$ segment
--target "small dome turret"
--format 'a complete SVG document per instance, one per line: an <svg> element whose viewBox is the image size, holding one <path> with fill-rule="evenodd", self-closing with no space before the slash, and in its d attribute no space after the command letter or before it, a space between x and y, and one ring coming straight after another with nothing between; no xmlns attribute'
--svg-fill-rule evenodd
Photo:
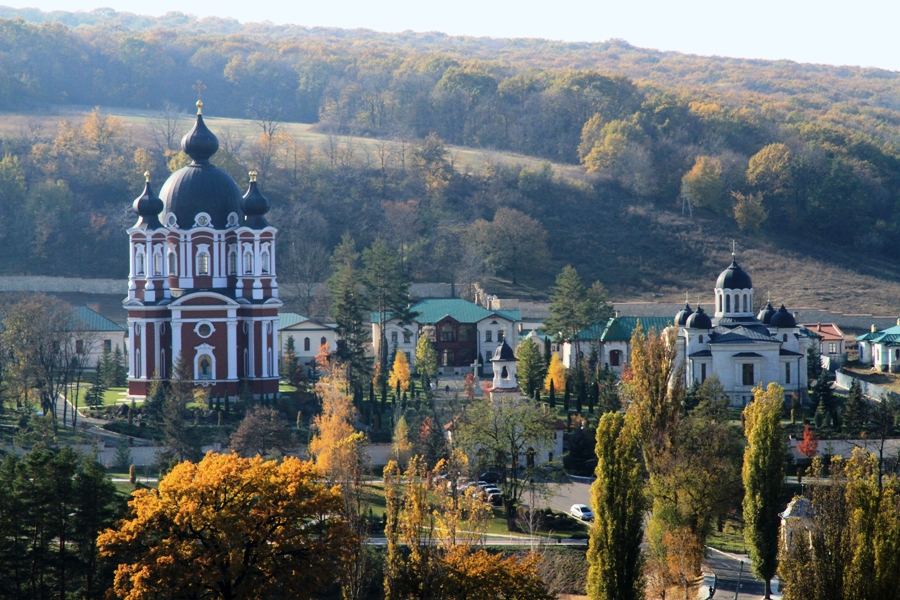
<svg viewBox="0 0 900 600"><path fill-rule="evenodd" d="M268 211L270 206L269 200L259 191L257 181L257 171L250 171L249 176L249 187L241 202L241 207L245 217L245 225L254 229L261 229L270 225L264 216Z"/></svg>
<svg viewBox="0 0 900 600"><path fill-rule="evenodd" d="M785 308L783 303L778 310L771 318L769 322L769 326L775 328L794 328L797 326L796 321L792 314Z"/></svg>
<svg viewBox="0 0 900 600"><path fill-rule="evenodd" d="M132 206L134 211L140 218L135 226L141 227L142 226L148 229L155 229L163 227L158 217L164 208L164 203L155 193L152 189L150 182L150 171L144 173L145 177L145 186L142 195L135 199Z"/></svg>
<svg viewBox="0 0 900 600"><path fill-rule="evenodd" d="M518 361L511 347L507 343L505 339L504 339L503 343L495 349L492 361Z"/></svg>
<svg viewBox="0 0 900 600"><path fill-rule="evenodd" d="M777 312L773 307L770 301L764 309L759 312L757 317L760 322L765 325L769 325L772 318Z"/></svg>
<svg viewBox="0 0 900 600"><path fill-rule="evenodd" d="M712 324L711 320L702 307L698 307L697 311L692 314L686 321L686 327L689 329L703 329L707 330L712 328Z"/></svg>
<svg viewBox="0 0 900 600"><path fill-rule="evenodd" d="M688 319L694 312L686 301L684 308L675 315L674 323L679 327L684 327Z"/></svg>
<svg viewBox="0 0 900 600"><path fill-rule="evenodd" d="M196 163L201 163L206 162L217 152L219 145L217 138L207 127L204 122L202 115L202 101L198 100L197 105L198 109L197 118L194 127L181 139L181 146L184 152Z"/></svg>

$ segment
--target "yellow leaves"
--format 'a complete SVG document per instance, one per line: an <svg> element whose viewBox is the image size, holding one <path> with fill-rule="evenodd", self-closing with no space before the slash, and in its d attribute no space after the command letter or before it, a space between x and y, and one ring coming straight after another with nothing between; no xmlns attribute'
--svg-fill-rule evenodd
<svg viewBox="0 0 900 600"><path fill-rule="evenodd" d="M309 452L313 457L318 468L324 473L330 475L340 467L342 461L346 461L349 448L341 443L354 434L353 420L354 414L352 399L347 392L348 384L341 371L336 369L333 372L320 379L316 386L316 392L322 403L322 412L313 419L312 428L315 433L309 445Z"/></svg>
<svg viewBox="0 0 900 600"><path fill-rule="evenodd" d="M554 597L547 590L537 571L537 567L541 560L539 555L532 553L523 558L512 556L505 558L501 555L490 553L484 550L473 551L467 546L457 546L445 555L441 563L443 574L442 590L445 598L464 600L495 600L499 598L510 600L548 600Z"/></svg>
<svg viewBox="0 0 900 600"><path fill-rule="evenodd" d="M389 387L396 390L399 384L400 390L404 392L408 390L410 385L410 370L409 363L404 352L397 350L389 377Z"/></svg>
<svg viewBox="0 0 900 600"><path fill-rule="evenodd" d="M101 553L106 556L139 557L133 562L118 565L114 590L119 597L140 600L178 588L183 595L206 594L221 598L260 598L271 594L276 588L302 597L337 578L336 568L344 559L353 538L345 524L334 517L342 507L338 490L325 488L311 464L292 457L280 462L210 453L199 463L180 463L160 483L158 492L147 490L136 491L131 500L131 517L98 537ZM225 588L233 591L227 596L220 591Z"/></svg>
<svg viewBox="0 0 900 600"><path fill-rule="evenodd" d="M554 392L557 397L561 397L565 389L566 377L566 370L560 358L557 354L552 354L544 384L544 391L549 392L551 380L553 382Z"/></svg>

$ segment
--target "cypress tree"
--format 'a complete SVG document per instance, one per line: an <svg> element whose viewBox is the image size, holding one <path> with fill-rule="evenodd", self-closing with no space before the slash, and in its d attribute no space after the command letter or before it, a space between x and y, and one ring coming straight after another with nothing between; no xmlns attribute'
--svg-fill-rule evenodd
<svg viewBox="0 0 900 600"><path fill-rule="evenodd" d="M588 410L589 414L594 414L595 407L599 399L599 384L595 382L591 384L591 390L588 399L589 402L588 406Z"/></svg>
<svg viewBox="0 0 900 600"><path fill-rule="evenodd" d="M601 418L596 431L596 478L591 487L591 507L594 514L594 524L591 528L587 557L589 564L587 592L589 600L638 600L644 597L643 561L642 556L643 523L645 507L644 488L638 456L639 449L637 439L623 414L611 411Z"/></svg>
<svg viewBox="0 0 900 600"><path fill-rule="evenodd" d="M564 391L563 408L568 414L570 407L570 387L568 379L566 379Z"/></svg>
<svg viewBox="0 0 900 600"><path fill-rule="evenodd" d="M556 401L555 396L554 383L551 379L549 387L549 404L551 408L556 408Z"/></svg>
<svg viewBox="0 0 900 600"><path fill-rule="evenodd" d="M745 540L750 551L751 565L755 574L766 582L765 598L771 598L771 579L776 573L780 540L780 512L784 507L781 496L785 478L786 451L781 424L781 415L784 402L784 389L772 382L765 391L757 388L754 401L745 408L745 434L749 443L745 452L742 476L745 489L743 511L745 523Z"/></svg>

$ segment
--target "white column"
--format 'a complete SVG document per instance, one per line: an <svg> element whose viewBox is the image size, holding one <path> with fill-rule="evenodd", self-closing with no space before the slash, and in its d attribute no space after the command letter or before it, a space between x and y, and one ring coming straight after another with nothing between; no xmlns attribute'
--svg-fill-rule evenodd
<svg viewBox="0 0 900 600"><path fill-rule="evenodd" d="M237 322L236 318L230 318L227 322L228 365L227 376L228 380L233 380L237 379L237 344L236 340L237 330Z"/></svg>
<svg viewBox="0 0 900 600"><path fill-rule="evenodd" d="M147 372L147 328L148 322L144 320L141 325L141 379L149 379L149 376Z"/></svg>
<svg viewBox="0 0 900 600"><path fill-rule="evenodd" d="M268 368L268 335L267 331L268 321L264 320L260 321L261 329L261 346L262 370L261 377L269 377Z"/></svg>
<svg viewBox="0 0 900 600"><path fill-rule="evenodd" d="M274 372L270 374L275 377L279 377L279 359L280 349L277 338L278 332L278 324L277 319L272 319L271 323L272 325L272 346L273 350L272 354L273 366Z"/></svg>
<svg viewBox="0 0 900 600"><path fill-rule="evenodd" d="M131 350L129 353L129 377L133 379L135 376L135 354L134 350L135 346L134 341L135 335L135 331L134 327L135 323L132 319L129 318L127 324L128 322L129 334L131 341L132 339Z"/></svg>
<svg viewBox="0 0 900 600"><path fill-rule="evenodd" d="M172 334L172 355L173 367L181 351L182 343L181 332L182 322L179 315L177 318L173 315L173 319L171 320Z"/></svg>
<svg viewBox="0 0 900 600"><path fill-rule="evenodd" d="M255 377L255 329L256 321L252 320L248 320L249 326L249 337L248 341L249 359L249 370L248 377Z"/></svg>

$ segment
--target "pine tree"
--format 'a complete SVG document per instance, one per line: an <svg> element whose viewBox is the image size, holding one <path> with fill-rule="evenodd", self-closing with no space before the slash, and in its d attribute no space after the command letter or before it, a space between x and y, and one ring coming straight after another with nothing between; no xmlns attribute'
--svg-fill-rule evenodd
<svg viewBox="0 0 900 600"><path fill-rule="evenodd" d="M297 385L298 381L298 372L300 367L298 358L296 354L295 342L293 336L289 336L287 340L283 357L283 366L282 371L286 376L291 385Z"/></svg>
<svg viewBox="0 0 900 600"><path fill-rule="evenodd" d="M622 414L610 412L601 418L596 431L596 478L591 487L591 507L594 514L594 524L591 528L587 558L590 565L588 574L587 593L590 600L642 600L644 596L643 558L641 549L645 506L644 487L638 455L639 450L636 437Z"/></svg>
<svg viewBox="0 0 900 600"><path fill-rule="evenodd" d="M98 362L97 369L97 377L105 388L115 387L115 370L111 350L105 348Z"/></svg>
<svg viewBox="0 0 900 600"><path fill-rule="evenodd" d="M745 540L749 549L754 573L766 582L765 598L771 598L771 579L776 574L780 535L780 513L784 507L781 497L784 483L787 455L781 423L781 418L784 402L784 389L772 382L766 390L756 389L754 401L745 408L745 433L748 445L744 455L743 480L745 491L743 506Z"/></svg>
<svg viewBox="0 0 900 600"><path fill-rule="evenodd" d="M349 234L345 234L340 245L336 248L332 259L333 275L328 281L328 287L332 298L331 313L335 321L338 338L336 353L339 361L348 367L348 376L352 386L361 387L370 375L370 362L366 356L365 314L368 304L364 293L362 277L358 267L359 256L355 249L355 243Z"/></svg>
<svg viewBox="0 0 900 600"><path fill-rule="evenodd" d="M861 385L858 379L854 379L851 385L846 403L843 417L844 423L847 432L853 433L859 431L867 426L869 419L869 415L868 404L862 392Z"/></svg>
<svg viewBox="0 0 900 600"><path fill-rule="evenodd" d="M556 279L556 285L551 288L550 317L545 321L544 330L552 335L559 335L562 340L572 341L575 359L580 360L580 332L589 327L598 320L613 316L613 311L608 299L608 294L600 282L595 282L590 289L584 286L578 273L572 266L565 266Z"/></svg>
<svg viewBox="0 0 900 600"><path fill-rule="evenodd" d="M555 384L553 380L551 380L549 386L549 407L556 409L555 388Z"/></svg>
<svg viewBox="0 0 900 600"><path fill-rule="evenodd" d="M93 408L100 406L104 403L104 394L106 390L103 379L101 376L101 370L102 358L98 359L97 370L97 376L95 380L85 393L85 404Z"/></svg>
<svg viewBox="0 0 900 600"><path fill-rule="evenodd" d="M199 446L194 431L185 424L184 413L188 403L193 400L193 367L180 353L176 358L170 391L166 396L163 406L163 429L167 450L162 454L170 463L199 459Z"/></svg>
<svg viewBox="0 0 900 600"><path fill-rule="evenodd" d="M117 344L112 355L111 366L111 376L113 383L113 387L123 387L127 386L128 370L125 364L125 356L118 344Z"/></svg>

